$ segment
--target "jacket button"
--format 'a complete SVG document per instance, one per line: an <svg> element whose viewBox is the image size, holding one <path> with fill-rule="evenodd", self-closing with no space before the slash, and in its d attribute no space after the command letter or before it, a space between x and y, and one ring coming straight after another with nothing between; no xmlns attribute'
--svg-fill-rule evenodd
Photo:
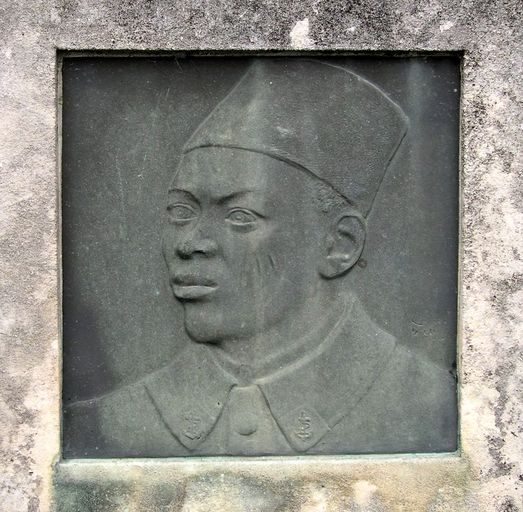
<svg viewBox="0 0 523 512"><path fill-rule="evenodd" d="M245 424L241 424L236 426L236 429L237 433L243 436L249 436L256 432L257 431L257 427L255 425L246 423Z"/></svg>
<svg viewBox="0 0 523 512"><path fill-rule="evenodd" d="M244 387L234 387L231 392L229 397L230 403L230 410L231 426L233 431L242 436L249 436L253 434L258 430L260 419L260 415L263 411L262 407L263 403L260 390L256 386L252 386Z"/></svg>

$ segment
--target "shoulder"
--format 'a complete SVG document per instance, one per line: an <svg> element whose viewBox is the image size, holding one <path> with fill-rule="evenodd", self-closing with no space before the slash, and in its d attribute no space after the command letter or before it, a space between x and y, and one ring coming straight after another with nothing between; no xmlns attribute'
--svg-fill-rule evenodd
<svg viewBox="0 0 523 512"><path fill-rule="evenodd" d="M182 411L192 410L198 405L207 405L206 410L212 410L213 398L220 389L225 388L227 383L218 375L201 348L193 345L188 345L177 357L166 366L147 375L138 382L124 386L105 395L67 406L64 410L64 457L118 457L173 456L184 455L188 453L186 446L179 441L179 430L183 428ZM198 402L198 391L203 385L208 394Z"/></svg>
<svg viewBox="0 0 523 512"><path fill-rule="evenodd" d="M407 407L414 406L422 400L436 405L440 403L450 394L455 393L455 381L453 376L448 370L441 367L429 360L422 354L408 348L399 343L396 338L376 324L367 314L359 302L355 301L350 323L344 335L347 339L358 340L353 342L349 350L345 350L345 354L337 353L336 357L340 360L343 356L347 358L347 367L352 370L355 352L361 355L359 363L367 368L372 370L375 375L375 380L372 388L381 387L388 390L391 394L406 399L399 401ZM413 395L422 395L414 400Z"/></svg>
<svg viewBox="0 0 523 512"><path fill-rule="evenodd" d="M63 429L64 449L64 456L68 458L81 457L97 457L122 456L120 438L132 434L131 429L137 415L141 415L140 411L149 409L148 401L140 384L134 384L123 387L108 394L88 400L76 402L64 407Z"/></svg>
<svg viewBox="0 0 523 512"><path fill-rule="evenodd" d="M339 340L332 348L328 356L336 376L336 382L344 399L340 400L339 415L334 415L336 436L335 443L347 444L347 451L353 453L444 452L455 451L457 443L457 407L456 384L454 377L448 370L439 366L422 355L401 345L395 338L372 321L357 301L349 321L344 327ZM346 375L342 377L336 368L345 368Z"/></svg>
<svg viewBox="0 0 523 512"><path fill-rule="evenodd" d="M384 420L388 426L389 434L398 441L399 451L434 452L450 452L456 450L457 438L457 410L456 381L451 373L413 351L397 344L389 361L369 396L369 403L379 404L385 412Z"/></svg>
<svg viewBox="0 0 523 512"><path fill-rule="evenodd" d="M391 382L395 382L398 393L402 393L410 395L418 395L415 400L411 400L410 403L426 402L437 408L449 397L455 393L456 384L454 377L451 372L439 366L422 355L402 346L397 345L394 351L390 362L387 366L384 378Z"/></svg>
<svg viewBox="0 0 523 512"><path fill-rule="evenodd" d="M74 403L64 408L64 457L133 457L170 455L173 448L183 449L176 441L165 425L148 393L145 383L164 378L162 369L149 375L139 382L124 386L108 394L89 400Z"/></svg>

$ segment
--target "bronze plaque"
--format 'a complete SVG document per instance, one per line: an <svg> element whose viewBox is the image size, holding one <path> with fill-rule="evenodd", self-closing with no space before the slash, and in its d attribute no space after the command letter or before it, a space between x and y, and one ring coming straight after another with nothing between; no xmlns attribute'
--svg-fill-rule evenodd
<svg viewBox="0 0 523 512"><path fill-rule="evenodd" d="M450 452L457 447L457 412L455 383L458 221L459 59L447 56L403 57L368 56L260 57L194 57L64 58L63 69L63 264L64 304L63 451L64 457L158 457L216 455L273 455Z"/></svg>

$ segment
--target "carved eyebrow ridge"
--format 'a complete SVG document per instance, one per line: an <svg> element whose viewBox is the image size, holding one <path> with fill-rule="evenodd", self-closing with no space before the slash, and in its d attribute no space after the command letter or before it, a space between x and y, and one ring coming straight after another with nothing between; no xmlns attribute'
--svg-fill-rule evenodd
<svg viewBox="0 0 523 512"><path fill-rule="evenodd" d="M254 192L255 191L251 190L245 189L247 190L242 190L233 192L221 197L222 198L218 198L217 202L218 204L222 204L240 196L246 195Z"/></svg>
<svg viewBox="0 0 523 512"><path fill-rule="evenodd" d="M232 192L216 199L217 204L222 205L233 199L256 192L255 190L246 189ZM168 193L176 193L181 194L187 197L199 205L199 201L195 195L188 190L182 189L175 187L173 187L168 190Z"/></svg>
<svg viewBox="0 0 523 512"><path fill-rule="evenodd" d="M197 203L199 203L198 199L191 192L187 190L174 187L173 187L168 190L168 193L178 193L184 195L188 197L192 200Z"/></svg>

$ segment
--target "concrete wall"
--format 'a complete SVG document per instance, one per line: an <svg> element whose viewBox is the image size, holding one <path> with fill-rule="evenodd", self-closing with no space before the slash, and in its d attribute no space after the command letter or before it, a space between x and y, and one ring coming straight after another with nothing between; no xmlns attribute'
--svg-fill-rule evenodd
<svg viewBox="0 0 523 512"><path fill-rule="evenodd" d="M410 511L523 511L522 375L523 299L521 152L523 122L521 107L521 4L518 0L464 1L313 1L151 0L139 2L119 0L29 0L15 2L0 1L0 9L0 325L0 510L8 512L60 510L67 511L181 510ZM58 202L60 183L57 89L57 49L95 50L257 50L274 49L440 51L463 50L463 102L460 285L459 367L462 453L458 456L432 456L295 459L291 461L263 460L72 462L57 464L59 451L60 344L60 224Z"/></svg>

